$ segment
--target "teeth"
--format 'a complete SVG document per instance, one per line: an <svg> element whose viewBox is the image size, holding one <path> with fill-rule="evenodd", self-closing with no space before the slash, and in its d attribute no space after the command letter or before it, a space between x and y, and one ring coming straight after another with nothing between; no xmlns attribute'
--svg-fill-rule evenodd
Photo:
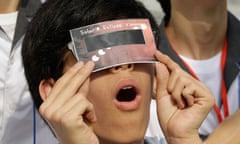
<svg viewBox="0 0 240 144"><path fill-rule="evenodd" d="M133 86L128 86L121 89L125 90L133 88L131 87Z"/></svg>

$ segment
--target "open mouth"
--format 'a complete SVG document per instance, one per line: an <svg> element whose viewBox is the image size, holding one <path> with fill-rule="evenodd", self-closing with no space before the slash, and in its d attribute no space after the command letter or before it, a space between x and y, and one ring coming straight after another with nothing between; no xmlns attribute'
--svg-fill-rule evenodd
<svg viewBox="0 0 240 144"><path fill-rule="evenodd" d="M116 98L119 102L128 102L132 101L136 98L137 92L135 87L131 86L126 86L122 88L118 91Z"/></svg>
<svg viewBox="0 0 240 144"><path fill-rule="evenodd" d="M129 80L123 80L125 81L121 81L117 87L116 90L114 102L119 109L123 111L130 111L138 109L138 108L140 105L141 98L139 88L135 81Z"/></svg>

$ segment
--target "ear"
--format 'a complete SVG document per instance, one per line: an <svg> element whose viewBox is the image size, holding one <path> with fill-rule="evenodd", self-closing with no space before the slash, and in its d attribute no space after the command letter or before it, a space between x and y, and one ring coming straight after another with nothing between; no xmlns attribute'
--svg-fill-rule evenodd
<svg viewBox="0 0 240 144"><path fill-rule="evenodd" d="M156 74L153 79L153 86L152 95L152 99L156 99L157 83L157 81Z"/></svg>
<svg viewBox="0 0 240 144"><path fill-rule="evenodd" d="M45 101L49 95L54 85L55 81L52 79L48 79L50 80L42 80L39 85L39 92L41 97L43 101Z"/></svg>

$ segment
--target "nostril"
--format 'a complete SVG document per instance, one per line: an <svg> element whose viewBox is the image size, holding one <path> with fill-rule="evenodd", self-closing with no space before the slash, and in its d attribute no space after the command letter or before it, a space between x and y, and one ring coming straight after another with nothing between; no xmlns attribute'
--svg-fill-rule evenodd
<svg viewBox="0 0 240 144"><path fill-rule="evenodd" d="M134 64L123 64L125 65L121 65L113 67L109 70L112 72L118 72L124 70L132 70L134 68Z"/></svg>
<svg viewBox="0 0 240 144"><path fill-rule="evenodd" d="M134 64L128 64L127 68L129 72L130 71L134 70Z"/></svg>
<svg viewBox="0 0 240 144"><path fill-rule="evenodd" d="M128 69L131 69L133 66L133 64L128 64Z"/></svg>
<svg viewBox="0 0 240 144"><path fill-rule="evenodd" d="M116 70L119 70L121 66L117 66L113 68Z"/></svg>

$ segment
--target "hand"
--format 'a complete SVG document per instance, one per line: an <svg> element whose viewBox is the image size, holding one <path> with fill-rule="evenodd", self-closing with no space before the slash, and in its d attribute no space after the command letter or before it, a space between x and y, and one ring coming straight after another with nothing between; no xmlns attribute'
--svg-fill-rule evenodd
<svg viewBox="0 0 240 144"><path fill-rule="evenodd" d="M176 143L193 144L202 143L198 135L198 129L212 107L214 103L214 98L211 93L206 86L199 81L195 79L183 70L174 62L167 56L160 53L161 52L156 52L155 56L161 63L156 63L157 87L157 92L156 97L159 122L167 139L169 143L178 144Z"/></svg>
<svg viewBox="0 0 240 144"><path fill-rule="evenodd" d="M49 92L46 99L42 104L39 109L40 113L45 119L53 130L55 134L61 143L62 144L99 144L98 140L96 136L91 128L92 123L96 122L96 118L92 104L87 100L86 96L89 90L89 76L93 70L94 64L93 62L89 62L85 65L81 62L79 62L65 73L53 86Z"/></svg>

